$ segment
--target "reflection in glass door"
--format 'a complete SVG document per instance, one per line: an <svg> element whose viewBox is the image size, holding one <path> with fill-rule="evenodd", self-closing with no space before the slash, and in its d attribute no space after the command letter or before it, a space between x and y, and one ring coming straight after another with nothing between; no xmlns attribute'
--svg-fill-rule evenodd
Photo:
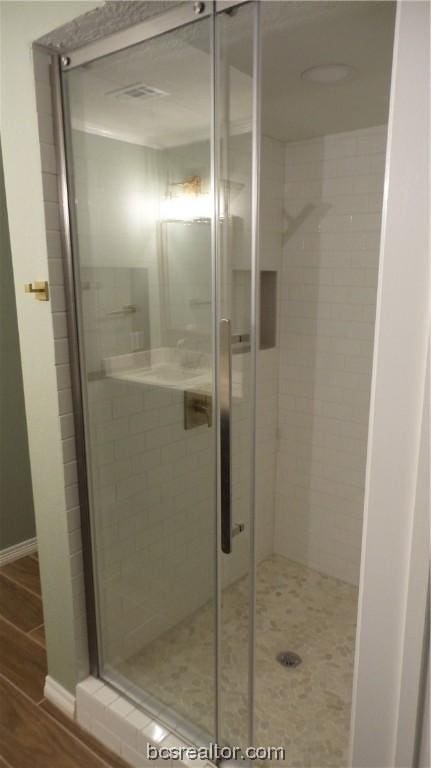
<svg viewBox="0 0 431 768"><path fill-rule="evenodd" d="M220 12L64 72L63 84L68 126L69 181L74 193L74 264L87 429L86 442L98 626L98 651L101 676L201 742L217 741L246 747L250 738L250 599L252 414L251 389L251 240L253 25L255 4ZM241 596L241 631L233 633L232 614ZM230 60L232 49L241 42L244 60L234 68Z"/></svg>
<svg viewBox="0 0 431 768"><path fill-rule="evenodd" d="M90 481L101 675L170 719L174 716L197 729L203 740L215 739L216 665L216 430L213 404L214 372L211 135L212 104L211 16L63 73L69 122L70 173L75 193L75 272L81 312L80 331L88 417L87 454Z"/></svg>
<svg viewBox="0 0 431 768"><path fill-rule="evenodd" d="M84 56L63 73L74 244L74 262L79 321L97 615L100 675L197 743L213 741L243 748L250 743L285 747L287 766L347 765L368 416L395 4L391 2L266 2L256 3L182 4L150 25L153 35L125 49L84 62Z"/></svg>
<svg viewBox="0 0 431 768"><path fill-rule="evenodd" d="M244 748L251 742L253 610L252 578L253 570L253 432L254 410L252 348L254 344L254 330L252 314L252 242L254 234L252 205L253 169L253 142L256 138L253 121L254 28L257 4L247 4L218 15L216 29L217 50L216 65L217 84L216 121L218 169L218 194L220 219L218 240L219 316L229 324L226 341L223 324L220 335L220 409L224 407L224 385L225 357L230 356L231 382L229 415L230 437L229 442L231 479L229 488L223 493L225 444L221 433L221 522L219 650L220 672L220 742ZM226 495L230 501L230 510L226 512Z"/></svg>

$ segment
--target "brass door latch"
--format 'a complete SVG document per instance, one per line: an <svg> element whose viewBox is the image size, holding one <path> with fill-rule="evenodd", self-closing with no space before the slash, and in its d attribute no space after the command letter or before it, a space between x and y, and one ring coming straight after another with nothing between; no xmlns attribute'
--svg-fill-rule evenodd
<svg viewBox="0 0 431 768"><path fill-rule="evenodd" d="M32 283L26 283L24 287L25 287L25 292L32 293L34 294L36 299L40 301L49 301L49 290L47 281L35 281Z"/></svg>

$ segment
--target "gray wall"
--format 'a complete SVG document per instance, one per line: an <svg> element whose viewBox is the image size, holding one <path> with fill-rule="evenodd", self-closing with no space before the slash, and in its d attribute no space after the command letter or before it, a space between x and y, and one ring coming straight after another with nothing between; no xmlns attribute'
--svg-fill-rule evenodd
<svg viewBox="0 0 431 768"><path fill-rule="evenodd" d="M3 167L0 144L0 306L1 310L0 323L0 551L35 536L35 527L26 422L15 298L3 172Z"/></svg>

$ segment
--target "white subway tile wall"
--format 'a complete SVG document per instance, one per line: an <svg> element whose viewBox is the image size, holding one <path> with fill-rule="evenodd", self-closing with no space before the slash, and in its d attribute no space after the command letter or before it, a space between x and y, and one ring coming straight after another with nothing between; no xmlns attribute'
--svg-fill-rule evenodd
<svg viewBox="0 0 431 768"><path fill-rule="evenodd" d="M214 597L214 431L205 425L190 431L184 431L183 392L105 379L88 382L92 463L97 467L94 498L103 644L105 658L115 667ZM275 488L278 367L278 352L274 349L259 352L257 448L259 464L257 480L257 551L259 560L272 553ZM250 520L249 503L250 457L249 352L233 356L233 375L241 390L239 398L234 384L233 413L233 520L245 522L245 533L234 540L234 557L223 557L222 582L228 585L248 572ZM277 206L278 218L262 232L265 268L278 269L281 261L281 234L284 148L280 143L264 139L264 177L272 191L268 204ZM248 220L250 202L250 153L240 150L249 144L249 136L235 137L237 151L231 156L230 175L243 188L232 204L232 215ZM205 145L193 145L175 153L176 179L199 170L199 158L208 154ZM233 268L250 268L250 250L240 241ZM278 254L274 254L274 241L278 246Z"/></svg>
<svg viewBox="0 0 431 768"><path fill-rule="evenodd" d="M193 748L194 744L185 741L131 704L125 699L100 681L92 677L88 677L77 686L76 695L76 707L77 719L80 725L135 768L145 768L149 766L163 766L167 768L174 765L195 766L195 768L212 768L213 763L200 759L192 759L186 755L187 748ZM184 760L165 757L154 760L147 757L147 745L164 750L183 750Z"/></svg>
<svg viewBox="0 0 431 768"><path fill-rule="evenodd" d="M92 458L95 487L94 496L102 633L104 657L115 666L211 598L214 575L211 565L214 543L212 430L205 425L190 431L183 430L183 393L105 378L88 384Z"/></svg>
<svg viewBox="0 0 431 768"><path fill-rule="evenodd" d="M386 139L386 126L380 126L286 145L285 221L282 285L280 293L279 430L279 439L274 551L325 573L356 584L359 576L364 485L378 267Z"/></svg>
<svg viewBox="0 0 431 768"><path fill-rule="evenodd" d="M257 362L256 397L256 500L255 525L256 553L258 562L274 553L274 517L276 489L279 377L279 305L281 286L283 248L282 236L284 223L285 144L263 135L261 143L260 216L260 231L259 254L261 270L271 270L276 273L277 289L273 307L262 307L262 312L271 311L277 314L275 347L259 351Z"/></svg>
<svg viewBox="0 0 431 768"><path fill-rule="evenodd" d="M256 539L258 561L275 552L352 583L358 583L365 467L386 134L386 126L288 144L262 137L260 267L277 273L277 347L258 352L257 413ZM182 393L100 378L87 383L91 415L91 456L96 468L94 502L98 526L97 555L105 652L111 662L126 658L213 597L212 555L213 551L213 429L203 426L190 432L184 431ZM35 52L35 70L40 132L52 313L64 462L66 499L80 678L88 673L86 622L74 428L52 110L49 82L49 56ZM235 518L245 520L248 534L235 540L236 557L223 565L224 584L239 578L248 568L249 404L247 386L240 402L235 402L233 451ZM233 214L243 221L242 247L235 251L233 264L238 290L246 295L250 222L247 204L250 188L249 138L233 137L230 170L239 188ZM107 265L100 259L105 278L123 292L108 297L108 308L129 303L130 270L140 263L135 249L135 261L121 273L112 254ZM141 760L138 745L129 744L105 719L97 718L92 731L131 761ZM244 372L248 387L249 354L234 355L234 375ZM88 349L93 371L97 373L103 350L95 344ZM99 275L89 269L81 277L96 291L100 289ZM148 256L150 294L156 266L152 249ZM92 136L85 144L89 151L103 140ZM129 706L116 699L105 707L110 710ZM247 318L247 307L236 307L242 322ZM150 310L150 318L160 312L157 301ZM124 336L129 338L129 326L124 322ZM91 710L82 704L82 718Z"/></svg>
<svg viewBox="0 0 431 768"><path fill-rule="evenodd" d="M211 598L213 590L212 555L212 516L207 512L213 505L212 429L205 428L184 432L182 394L139 387L111 380L101 380L88 382L91 417L91 451L97 470L94 504L99 528L97 546L105 655L112 661L125 658ZM54 132L46 128L47 121L53 121L49 80L49 56L37 51L35 55L36 88L40 119L46 124L40 135L46 218L52 312L65 472L65 484L70 535L70 550L77 638L81 649L80 674L85 675L88 670L85 605L73 410L69 362L63 262L58 203ZM258 558L271 554L272 542L276 454L277 350L264 350L260 354L258 390L264 397L258 415L258 453L261 469L258 478ZM234 357L234 371L243 368L246 387L241 403L234 403L233 444L235 518L244 520L249 533L247 501L249 445L248 354ZM281 204L283 197L283 144L264 138L263 145L269 202L276 201L279 214L278 233L273 223L262 231L264 268L279 269L281 257ZM236 146L231 158L231 172L243 187L234 204L234 213L247 219L247 199L250 193L250 152L240 151L241 137L235 137ZM223 579L226 584L240 577L248 568L248 537L236 540L236 559L225 562ZM88 266L81 275L84 285L100 290L99 278ZM115 267L115 260L110 252L103 279L111 280L110 269L128 283L128 276ZM80 136L79 147L103 155L100 138L90 137L88 146ZM246 242L234 265L240 269L249 267ZM105 303L129 303L118 294L118 280L114 280L116 294L105 299ZM101 356L90 349L90 367L96 369ZM191 154L183 149L179 155L186 158ZM122 154L127 161L127 145ZM249 146L249 137L242 144Z"/></svg>
<svg viewBox="0 0 431 768"><path fill-rule="evenodd" d="M75 622L75 640L77 652L76 666L78 679L88 675L88 647L83 572L82 545L81 540L74 423L69 360L69 347L64 286L63 256L61 242L60 219L57 187L57 160L54 139L54 124L50 75L50 56L40 50L33 50L36 95L42 167L43 192L44 196L50 291L50 302L52 314L60 417L64 466L64 480L66 496L66 509L58 512L67 516L69 536L69 547L71 562L72 587Z"/></svg>

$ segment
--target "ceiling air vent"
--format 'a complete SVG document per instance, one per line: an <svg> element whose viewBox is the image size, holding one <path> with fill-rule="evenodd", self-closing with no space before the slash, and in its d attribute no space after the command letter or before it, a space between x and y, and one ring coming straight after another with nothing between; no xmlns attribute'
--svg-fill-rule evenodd
<svg viewBox="0 0 431 768"><path fill-rule="evenodd" d="M106 96L111 96L121 100L144 100L151 98L167 96L168 94L164 91L142 83L134 83L112 91L107 92Z"/></svg>

